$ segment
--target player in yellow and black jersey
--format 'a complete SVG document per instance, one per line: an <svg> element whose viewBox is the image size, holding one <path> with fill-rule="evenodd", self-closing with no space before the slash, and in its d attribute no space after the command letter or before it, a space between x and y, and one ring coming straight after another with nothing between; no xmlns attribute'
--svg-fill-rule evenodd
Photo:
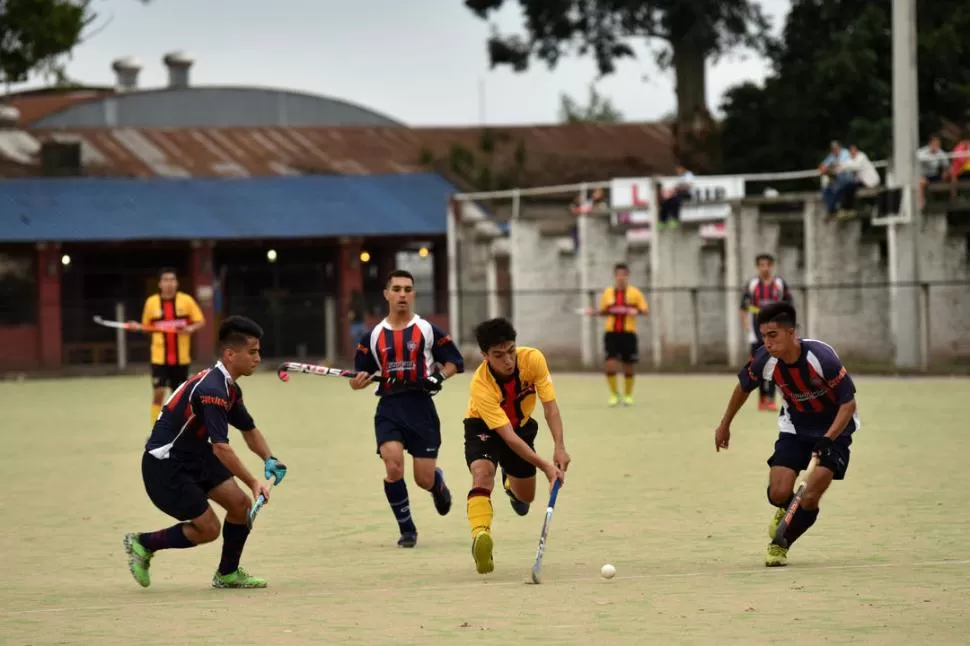
<svg viewBox="0 0 970 646"><path fill-rule="evenodd" d="M152 424L156 420L160 412L167 388L173 391L187 379L191 362L191 334L205 325L203 314L197 302L189 295L178 290L177 272L169 266L159 270L159 293L149 296L145 301L141 322L144 327L164 327L169 332L151 332L150 360L153 391L152 410Z"/></svg>
<svg viewBox="0 0 970 646"><path fill-rule="evenodd" d="M516 345L516 330L506 319L487 320L476 327L475 335L484 360L472 377L468 406L464 422L466 463L473 478L467 501L467 513L472 535L472 551L477 571L482 574L493 571L491 524L493 516L491 497L497 466L501 469L502 484L517 514L525 516L535 495L537 469L541 469L552 484L558 478L561 482L571 460L564 446L562 421L546 359L538 349ZM544 416L554 442L553 460L549 461L537 454L534 445L539 425L532 416L537 400L542 402Z"/></svg>
<svg viewBox="0 0 970 646"><path fill-rule="evenodd" d="M622 362L625 384L624 405L633 405L634 366L638 359L637 316L647 314L648 304L643 294L638 288L629 285L629 267L624 263L617 263L614 268L615 286L606 288L603 292L600 300L599 313L606 317L604 328L605 371L611 394L609 401L610 407L619 404L619 393L617 383L617 373Z"/></svg>

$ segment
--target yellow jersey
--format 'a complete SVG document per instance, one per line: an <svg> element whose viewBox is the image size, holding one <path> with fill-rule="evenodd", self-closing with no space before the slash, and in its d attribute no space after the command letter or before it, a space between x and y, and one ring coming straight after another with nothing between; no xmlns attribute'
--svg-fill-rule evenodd
<svg viewBox="0 0 970 646"><path fill-rule="evenodd" d="M144 305L141 324L148 326L161 322L180 322L186 325L204 322L204 316L197 302L188 294L178 291L173 299L163 299L158 293L147 298ZM155 365L187 365L191 363L190 347L191 335L174 332L156 332L151 334L150 362Z"/></svg>
<svg viewBox="0 0 970 646"><path fill-rule="evenodd" d="M619 290L614 287L608 287L603 291L600 301L600 313L606 313L610 307L617 306L634 307L639 313L645 313L649 310L647 302L641 291L637 287L629 286L623 290ZM636 333L637 320L635 316L616 314L609 314L606 318L604 327L606 332L619 332Z"/></svg>
<svg viewBox="0 0 970 646"><path fill-rule="evenodd" d="M492 431L508 424L515 429L529 421L535 408L537 396L544 403L554 401L556 396L545 358L541 351L532 347L518 346L516 350L516 369L508 380L498 381L486 362L482 362L473 375L470 384L470 396L465 417L482 419Z"/></svg>

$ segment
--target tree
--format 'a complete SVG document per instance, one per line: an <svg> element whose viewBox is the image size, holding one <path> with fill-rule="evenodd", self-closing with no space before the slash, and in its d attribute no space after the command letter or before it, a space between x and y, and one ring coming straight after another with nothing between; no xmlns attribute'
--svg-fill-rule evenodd
<svg viewBox="0 0 970 646"><path fill-rule="evenodd" d="M553 68L564 55L574 51L582 55L593 53L601 76L612 73L618 60L635 56L630 42L639 38L650 41L658 65L664 70L673 68L676 80L678 153L690 157L691 148L712 129L713 123L706 102L706 60L717 58L739 47L747 47L764 53L770 48L769 24L756 0L517 0L525 15L525 36L504 36L494 31L487 44L492 66L507 65L520 72L526 70L533 56ZM466 0L465 5L483 20L503 6L505 0Z"/></svg>
<svg viewBox="0 0 970 646"><path fill-rule="evenodd" d="M619 123L623 121L623 115L608 97L603 97L596 89L594 84L590 84L588 103L584 106L579 104L577 100L566 94L561 94L560 101L559 120L564 123L578 123L582 122L605 123Z"/></svg>
<svg viewBox="0 0 970 646"><path fill-rule="evenodd" d="M827 151L829 140L855 141L873 160L889 156L892 146L892 48L890 3L861 0L794 0L782 41L770 53L772 72L762 87L748 82L727 91L722 106L725 117L721 134L727 172L789 170L815 167ZM917 3L918 55L918 93L921 140L948 122L964 125L970 118L970 46L970 5L963 0L938 0Z"/></svg>
<svg viewBox="0 0 970 646"><path fill-rule="evenodd" d="M0 82L8 84L26 81L32 72L39 71L56 74L64 57L71 52L80 41L83 30L90 24L94 17L89 8L89 0L5 0L0 6Z"/></svg>

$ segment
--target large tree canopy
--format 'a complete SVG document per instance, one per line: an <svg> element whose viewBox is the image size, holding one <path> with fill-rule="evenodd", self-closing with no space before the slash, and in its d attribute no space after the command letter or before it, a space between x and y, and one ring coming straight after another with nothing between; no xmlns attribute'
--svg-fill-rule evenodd
<svg viewBox="0 0 970 646"><path fill-rule="evenodd" d="M786 170L815 167L827 151L829 140L855 141L873 160L889 156L892 148L892 58L891 3L866 0L794 0L781 43L769 53L773 71L763 86L747 83L730 89L722 105L725 116L722 135L725 171L736 172ZM964 0L938 0L917 3L919 103L921 140L948 122L963 126L970 118L970 2Z"/></svg>
<svg viewBox="0 0 970 646"><path fill-rule="evenodd" d="M678 139L681 147L689 147L685 125L698 123L698 131L710 126L710 116L705 97L706 86L705 63L742 45L763 53L769 48L768 23L757 0L517 0L525 16L525 36L494 33L487 43L492 65L510 65L515 71L524 71L533 57L553 67L566 54L594 55L600 74L613 73L617 60L635 55L630 43L637 39L648 40L661 69L673 68L676 77ZM466 0L465 5L483 20L503 6L504 0Z"/></svg>
<svg viewBox="0 0 970 646"><path fill-rule="evenodd" d="M0 83L8 84L26 81L31 73L37 71L56 71L58 63L79 43L83 31L93 18L89 8L89 0L3 0L0 4Z"/></svg>

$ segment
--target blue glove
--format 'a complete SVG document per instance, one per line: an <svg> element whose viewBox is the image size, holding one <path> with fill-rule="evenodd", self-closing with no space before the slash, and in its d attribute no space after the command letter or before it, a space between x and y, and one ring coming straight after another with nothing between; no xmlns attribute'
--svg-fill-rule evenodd
<svg viewBox="0 0 970 646"><path fill-rule="evenodd" d="M275 478L276 484L280 483L286 475L287 469L286 465L279 461L275 457L271 456L266 461L264 474L266 479Z"/></svg>

